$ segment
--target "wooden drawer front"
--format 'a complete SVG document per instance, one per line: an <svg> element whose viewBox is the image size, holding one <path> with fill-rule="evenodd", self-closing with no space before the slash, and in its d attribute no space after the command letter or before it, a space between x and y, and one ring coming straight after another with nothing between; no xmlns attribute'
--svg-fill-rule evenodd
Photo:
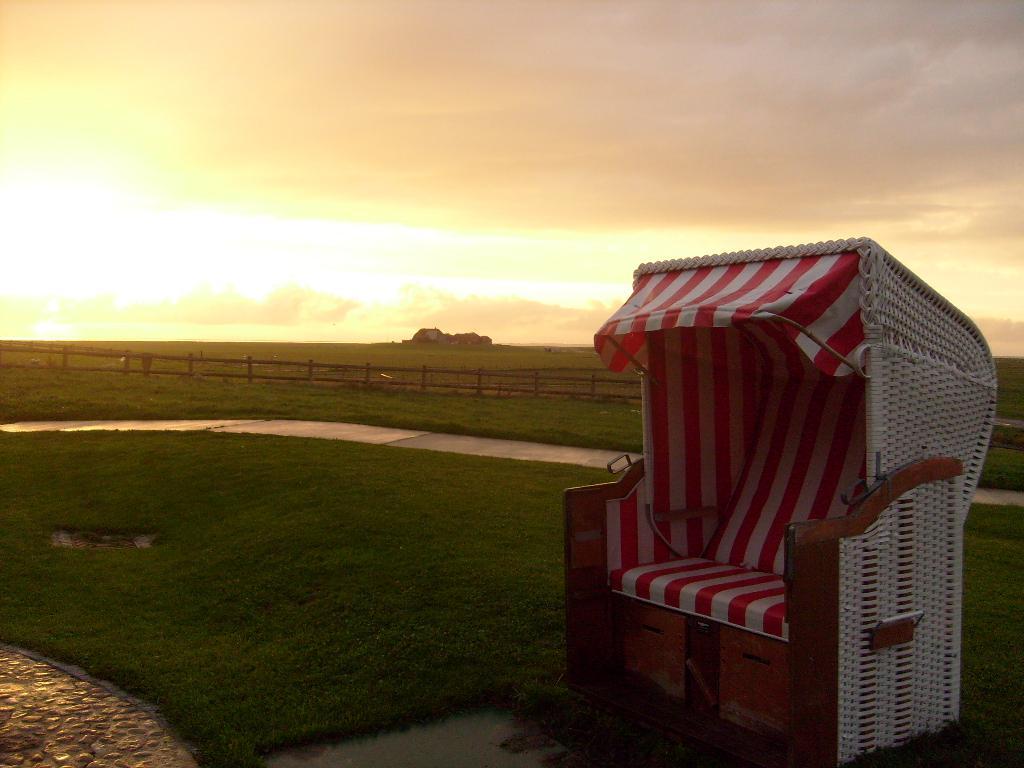
<svg viewBox="0 0 1024 768"><path fill-rule="evenodd" d="M784 642L729 627L722 627L720 635L721 664L720 669L720 716L745 728L770 736L785 736L789 722L789 688L788 645Z"/></svg>
<svg viewBox="0 0 1024 768"><path fill-rule="evenodd" d="M687 679L689 704L699 711L712 712L718 704L719 672L719 634L720 628L718 623L699 617L689 616L688 621Z"/></svg>
<svg viewBox="0 0 1024 768"><path fill-rule="evenodd" d="M620 626L623 666L626 671L651 683L673 698L683 699L685 694L685 673L686 619L684 615L634 600L625 599L620 602Z"/></svg>

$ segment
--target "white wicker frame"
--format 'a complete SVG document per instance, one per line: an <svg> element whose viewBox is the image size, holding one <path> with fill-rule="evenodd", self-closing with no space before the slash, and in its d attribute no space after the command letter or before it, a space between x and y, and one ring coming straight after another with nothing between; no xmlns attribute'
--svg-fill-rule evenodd
<svg viewBox="0 0 1024 768"><path fill-rule="evenodd" d="M889 506L866 534L842 540L840 551L840 606L837 763L844 763L867 751L901 744L918 735L938 729L959 718L963 528L980 475L995 416L996 372L986 341L973 323L871 239L859 238L803 245L729 253L640 265L634 276L706 266L853 252L860 253L861 315L867 339L859 353L867 371L866 452L869 481L913 461L934 456L958 457L964 464L966 474L953 480L919 487ZM921 615L913 642L876 651L870 649L870 630L884 619L909 614Z"/></svg>
<svg viewBox="0 0 1024 768"><path fill-rule="evenodd" d="M840 553L839 762L846 762L865 751L902 744L917 735L936 730L959 718L960 691L963 528L983 465L995 415L996 370L986 341L973 323L873 241L866 241L861 248L862 312L867 344L867 465L870 472L888 472L916 459L946 455L962 460L966 474L953 480L921 486L889 506L868 533L842 541ZM868 629L889 616L919 612L921 616L912 643L871 652Z"/></svg>

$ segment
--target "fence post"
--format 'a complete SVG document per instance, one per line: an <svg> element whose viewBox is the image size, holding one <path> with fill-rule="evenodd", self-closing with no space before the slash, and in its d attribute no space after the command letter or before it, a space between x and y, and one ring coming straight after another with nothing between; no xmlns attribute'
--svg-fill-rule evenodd
<svg viewBox="0 0 1024 768"><path fill-rule="evenodd" d="M67 370L68 366L68 346L63 346L62 349L62 368Z"/></svg>
<svg viewBox="0 0 1024 768"><path fill-rule="evenodd" d="M252 383L253 379L252 355L246 355L247 371L247 379L248 383Z"/></svg>
<svg viewBox="0 0 1024 768"><path fill-rule="evenodd" d="M591 377L590 392L591 397L596 397L596 374L592 373Z"/></svg>
<svg viewBox="0 0 1024 768"><path fill-rule="evenodd" d="M123 374L128 375L130 371L130 364L131 354L130 350L125 350L124 355L124 359Z"/></svg>
<svg viewBox="0 0 1024 768"><path fill-rule="evenodd" d="M423 364L422 368L421 379L421 390L426 390L427 384L427 366Z"/></svg>
<svg viewBox="0 0 1024 768"><path fill-rule="evenodd" d="M477 396L482 395L483 389L483 374L482 369L477 369Z"/></svg>
<svg viewBox="0 0 1024 768"><path fill-rule="evenodd" d="M308 364L307 377L309 381L312 381L314 377L314 363L313 359L309 359Z"/></svg>
<svg viewBox="0 0 1024 768"><path fill-rule="evenodd" d="M188 373L191 377L194 373L194 355L190 352L188 355Z"/></svg>
<svg viewBox="0 0 1024 768"><path fill-rule="evenodd" d="M533 387L534 391L534 396L539 396L539 372L535 371L533 375L534 381Z"/></svg>
<svg viewBox="0 0 1024 768"><path fill-rule="evenodd" d="M364 380L367 385L370 383L370 364L368 361L365 365L365 376Z"/></svg>
<svg viewBox="0 0 1024 768"><path fill-rule="evenodd" d="M142 364L144 376L149 377L152 364L152 357L153 357L151 353L143 353L142 358Z"/></svg>

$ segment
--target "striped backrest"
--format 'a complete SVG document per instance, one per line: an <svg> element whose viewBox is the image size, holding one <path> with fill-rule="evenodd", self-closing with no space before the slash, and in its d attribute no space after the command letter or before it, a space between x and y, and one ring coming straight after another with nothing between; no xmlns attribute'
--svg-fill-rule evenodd
<svg viewBox="0 0 1024 768"><path fill-rule="evenodd" d="M823 373L799 350L784 328L772 326L747 329L697 328L648 334L650 371L645 390L645 478L626 497L607 503L608 565L610 570L697 556L767 572L782 573L785 527L791 522L846 514L839 494L864 474L864 380L856 376L834 377ZM673 510L693 509L716 507L720 515L658 521ZM651 530L652 516L662 535L671 542L674 552Z"/></svg>
<svg viewBox="0 0 1024 768"><path fill-rule="evenodd" d="M715 507L724 512L739 477L754 436L761 395L758 383L761 373L758 351L742 332L732 328L701 327L648 334L649 371L645 393L647 496L656 515L661 516L672 511ZM719 523L714 515L657 523L680 555L699 556Z"/></svg>
<svg viewBox="0 0 1024 768"><path fill-rule="evenodd" d="M640 272L631 297L595 335L595 346L608 366L617 371L631 364L646 367L644 413L645 501L661 534L671 542L674 553L654 534L643 504L620 550L654 536L649 551L638 551L639 564L700 555L725 563L782 573L784 531L789 522L846 513L838 495L863 474L865 445L864 380L853 372L865 337L861 316L861 254L857 249L780 258L721 260L714 257L684 264L677 270ZM837 355L853 355L852 364L838 360ZM692 513L717 508L718 516Z"/></svg>
<svg viewBox="0 0 1024 768"><path fill-rule="evenodd" d="M714 516L654 521L663 536L672 543L675 554L651 530L651 516L661 517L674 510L716 507L724 513L754 442L761 394L759 349L744 334L732 328L698 328L649 334L650 374L644 381L644 479L625 498L607 502L608 570L701 555L722 518Z"/></svg>
<svg viewBox="0 0 1024 768"><path fill-rule="evenodd" d="M783 572L785 529L790 522L840 516L848 512L839 495L865 474L865 381L857 376L833 377L822 373L783 339L784 333L775 327L751 331L772 362L766 370L776 375L765 375L756 436L735 492L703 555L708 559L778 574Z"/></svg>

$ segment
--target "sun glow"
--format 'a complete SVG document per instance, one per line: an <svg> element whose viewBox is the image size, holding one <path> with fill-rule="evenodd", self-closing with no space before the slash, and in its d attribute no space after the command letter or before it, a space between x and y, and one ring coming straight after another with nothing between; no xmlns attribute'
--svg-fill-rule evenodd
<svg viewBox="0 0 1024 768"><path fill-rule="evenodd" d="M654 7L618 14L589 3L548 4L524 15L517 4L304 2L220 3L0 0L0 336L275 338L365 340L403 338L422 324L477 331L503 341L587 341L605 308L628 295L631 271L640 262L857 235L871 235L958 306L1023 350L1020 126L1023 17L1012 6L929 12L926 26L917 7L893 12L828 3L796 24L787 8L766 9L754 26L743 10ZM850 39L841 66L823 69L837 33Z"/></svg>
<svg viewBox="0 0 1024 768"><path fill-rule="evenodd" d="M74 297L110 291L116 287L111 277L129 269L137 255L118 245L144 235L146 213L140 197L116 183L64 178L49 179L29 176L0 181L0 245L6 256L4 265L8 290L15 289L20 293Z"/></svg>
<svg viewBox="0 0 1024 768"><path fill-rule="evenodd" d="M290 218L165 204L126 185L109 182L25 177L0 183L0 249L6 255L5 293L76 298L99 295L114 296L120 303L175 299L195 290L231 290L252 298L263 298L283 285L301 285L370 303L395 303L410 283L461 296L516 296L577 306L618 298L633 263L651 250L651 238L583 237L569 233L505 234L449 231L386 223ZM585 277L571 264L590 255L601 256Z"/></svg>
<svg viewBox="0 0 1024 768"><path fill-rule="evenodd" d="M131 185L107 179L23 174L0 180L0 254L4 255L4 279L0 296L0 335L42 338L250 338L374 340L404 338L421 325L444 323L494 330L504 323L503 341L526 341L560 322L579 326L555 330L546 340L584 341L599 316L626 293L629 266L647 245L614 238L593 239L572 234L504 234L449 231L386 223L290 218L168 203ZM589 254L602 253L611 279L603 283L596 268L583 279L563 258L568 253L581 260ZM539 307L547 313L530 331L520 316Z"/></svg>

